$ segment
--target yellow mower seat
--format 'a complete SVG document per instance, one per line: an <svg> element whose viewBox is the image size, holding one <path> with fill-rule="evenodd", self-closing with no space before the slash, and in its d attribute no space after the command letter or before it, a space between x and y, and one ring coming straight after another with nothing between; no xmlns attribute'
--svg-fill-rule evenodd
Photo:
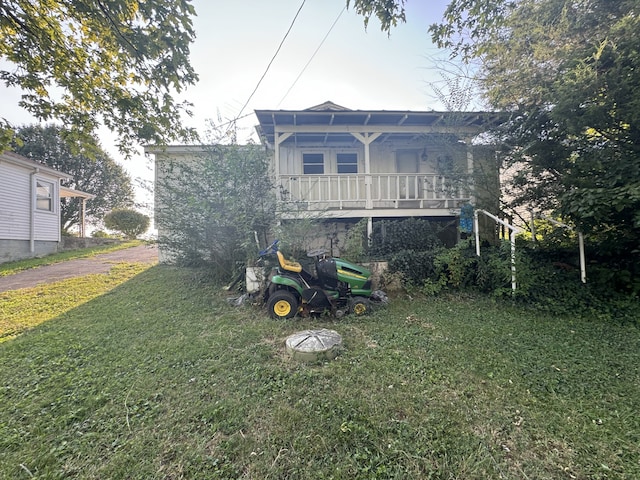
<svg viewBox="0 0 640 480"><path fill-rule="evenodd" d="M282 269L292 272L296 273L300 273L302 271L302 267L300 263L293 261L287 260L281 252L277 250L276 254L280 265Z"/></svg>

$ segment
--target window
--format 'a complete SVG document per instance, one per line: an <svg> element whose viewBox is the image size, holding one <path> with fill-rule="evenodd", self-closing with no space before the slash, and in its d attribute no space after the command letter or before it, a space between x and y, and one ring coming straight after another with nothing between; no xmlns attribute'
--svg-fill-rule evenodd
<svg viewBox="0 0 640 480"><path fill-rule="evenodd" d="M304 153L303 156L303 174L324 174L324 155L321 153Z"/></svg>
<svg viewBox="0 0 640 480"><path fill-rule="evenodd" d="M357 153L337 153L337 173L342 174L354 174L358 173Z"/></svg>
<svg viewBox="0 0 640 480"><path fill-rule="evenodd" d="M36 208L40 210L48 211L53 212L53 184L45 181L37 180L36 191Z"/></svg>

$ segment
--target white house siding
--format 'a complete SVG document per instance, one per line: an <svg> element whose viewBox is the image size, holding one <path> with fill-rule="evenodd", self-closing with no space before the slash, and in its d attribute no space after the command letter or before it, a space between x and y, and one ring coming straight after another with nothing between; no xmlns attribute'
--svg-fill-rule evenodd
<svg viewBox="0 0 640 480"><path fill-rule="evenodd" d="M0 239L11 240L29 240L30 228L30 177L29 172L22 167L0 161Z"/></svg>
<svg viewBox="0 0 640 480"><path fill-rule="evenodd" d="M60 178L65 178L66 174L57 174L47 167L38 165L30 160L13 154L1 154L0 163L0 262L9 261L56 252L60 241L60 208L59 185ZM52 211L43 211L35 209L35 187L38 180L44 181L51 184L53 188L51 193Z"/></svg>

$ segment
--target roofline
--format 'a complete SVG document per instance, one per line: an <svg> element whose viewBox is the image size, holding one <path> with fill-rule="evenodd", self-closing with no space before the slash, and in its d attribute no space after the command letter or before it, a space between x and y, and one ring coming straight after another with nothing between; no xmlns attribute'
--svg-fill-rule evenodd
<svg viewBox="0 0 640 480"><path fill-rule="evenodd" d="M97 196L92 194L78 190L68 187L60 186L60 198L73 197L77 197L86 199L90 200L95 198Z"/></svg>
<svg viewBox="0 0 640 480"><path fill-rule="evenodd" d="M40 172L49 174L57 177L60 179L70 179L74 178L70 175L28 158L10 151L6 151L1 153L0 154L0 162L5 162L25 167L34 169Z"/></svg>
<svg viewBox="0 0 640 480"><path fill-rule="evenodd" d="M238 145L216 144L190 145L164 145L160 146L156 145L150 145L144 146L144 153L155 154L153 155L164 154L198 153L200 153L211 151L214 148L226 148L237 147L246 148L248 147L263 148L263 146L259 144L247 143L249 144Z"/></svg>
<svg viewBox="0 0 640 480"><path fill-rule="evenodd" d="M299 110L279 110L257 109L253 111L257 114L273 114L278 113L291 114L314 115L321 113L329 113L338 115L361 114L388 114L392 115L405 114L415 114L448 115L456 114L475 115L493 115L500 116L505 115L505 112L493 111L447 111L425 110L352 110L348 109L342 110L313 110L309 109Z"/></svg>

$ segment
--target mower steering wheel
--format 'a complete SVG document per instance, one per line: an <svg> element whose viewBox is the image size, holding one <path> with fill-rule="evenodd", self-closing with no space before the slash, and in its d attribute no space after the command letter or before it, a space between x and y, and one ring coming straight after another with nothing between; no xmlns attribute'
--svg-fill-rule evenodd
<svg viewBox="0 0 640 480"><path fill-rule="evenodd" d="M274 254L278 251L278 247L279 239L275 239L268 247L258 253L260 254L258 255L262 256L270 254Z"/></svg>
<svg viewBox="0 0 640 480"><path fill-rule="evenodd" d="M328 252L324 249L321 248L319 249L312 250L307 252L307 257L311 257L312 258L321 256L326 254Z"/></svg>

